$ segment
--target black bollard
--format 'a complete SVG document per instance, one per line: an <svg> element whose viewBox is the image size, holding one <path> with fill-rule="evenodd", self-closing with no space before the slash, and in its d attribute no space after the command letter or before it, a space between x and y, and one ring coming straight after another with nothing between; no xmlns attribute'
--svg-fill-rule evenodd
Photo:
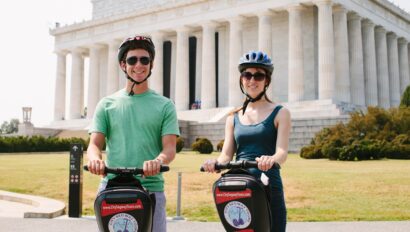
<svg viewBox="0 0 410 232"><path fill-rule="evenodd" d="M70 144L70 155L69 178L69 197L68 216L77 218L81 217L82 211L82 183L83 177L82 179L83 153L83 148L82 144Z"/></svg>

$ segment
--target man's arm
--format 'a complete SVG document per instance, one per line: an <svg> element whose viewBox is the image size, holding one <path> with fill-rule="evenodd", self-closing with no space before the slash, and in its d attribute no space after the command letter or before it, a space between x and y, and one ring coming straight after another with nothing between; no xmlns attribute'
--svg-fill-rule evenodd
<svg viewBox="0 0 410 232"><path fill-rule="evenodd" d="M174 160L176 152L176 141L177 136L175 135L164 135L162 138L162 143L163 149L157 157L153 160L145 161L143 165L144 175L145 176L150 176L158 174L160 172L160 168L161 164L168 164L172 162Z"/></svg>
<svg viewBox="0 0 410 232"><path fill-rule="evenodd" d="M104 134L96 132L97 133L92 133L90 138L90 142L88 146L87 153L88 161L87 165L90 172L97 175L104 175L105 164L103 160L102 159L102 150L104 146L105 141L105 137Z"/></svg>

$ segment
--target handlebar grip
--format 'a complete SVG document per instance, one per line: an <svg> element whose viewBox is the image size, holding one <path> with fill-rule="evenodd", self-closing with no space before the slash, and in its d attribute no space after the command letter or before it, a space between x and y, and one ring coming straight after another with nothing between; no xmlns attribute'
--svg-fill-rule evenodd
<svg viewBox="0 0 410 232"><path fill-rule="evenodd" d="M105 174L110 173L116 174L125 173L142 174L143 174L143 169L135 168L115 168L105 167L105 171L104 172ZM160 170L160 172L166 172L170 170L169 166L167 166L161 165ZM86 165L84 165L83 168L85 171L89 171L88 166Z"/></svg>
<svg viewBox="0 0 410 232"><path fill-rule="evenodd" d="M170 170L169 166L165 166L161 165L160 170L160 172L168 172Z"/></svg>
<svg viewBox="0 0 410 232"><path fill-rule="evenodd" d="M215 163L215 170L233 169L240 168L246 168L244 169L251 168L258 168L258 164L257 161L253 161L242 160L238 161L232 161L228 163L220 164L222 163ZM271 169L280 169L280 165L278 163L274 163L274 164ZM202 168L201 166L200 171L203 172L205 171L203 167Z"/></svg>

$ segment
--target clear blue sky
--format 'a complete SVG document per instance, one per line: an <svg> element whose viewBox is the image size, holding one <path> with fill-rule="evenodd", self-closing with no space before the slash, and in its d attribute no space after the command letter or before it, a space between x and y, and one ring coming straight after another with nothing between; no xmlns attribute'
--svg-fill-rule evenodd
<svg viewBox="0 0 410 232"><path fill-rule="evenodd" d="M9 1L0 8L0 29L2 33L0 44L0 124L4 121L8 121L12 118L18 118L21 122L22 118L22 106L30 106L33 108L32 115L32 121L35 126L40 126L45 125L52 121L53 117L54 90L56 67L56 59L53 53L54 42L53 37L49 35L49 28L54 26L54 22L60 22L61 25L69 24L91 19L92 8L91 0L43 0L39 1L31 0L21 0L17 1ZM393 2L410 12L410 0L394 0Z"/></svg>

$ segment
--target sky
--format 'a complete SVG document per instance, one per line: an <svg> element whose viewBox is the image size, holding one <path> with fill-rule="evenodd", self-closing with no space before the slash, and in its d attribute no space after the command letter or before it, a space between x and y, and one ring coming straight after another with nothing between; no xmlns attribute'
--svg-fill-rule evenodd
<svg viewBox="0 0 410 232"><path fill-rule="evenodd" d="M32 123L36 126L47 126L53 119L54 97L56 69L56 56L53 52L54 43L54 39L49 33L49 28L54 28L55 22L59 22L61 26L68 25L85 20L91 20L92 8L91 0L42 0L38 1L28 0L16 0L14 1L9 1L0 8L0 29L1 33L0 42L0 124L13 118L16 118L22 121L22 107L32 107ZM410 13L410 0L393 0L394 3Z"/></svg>

